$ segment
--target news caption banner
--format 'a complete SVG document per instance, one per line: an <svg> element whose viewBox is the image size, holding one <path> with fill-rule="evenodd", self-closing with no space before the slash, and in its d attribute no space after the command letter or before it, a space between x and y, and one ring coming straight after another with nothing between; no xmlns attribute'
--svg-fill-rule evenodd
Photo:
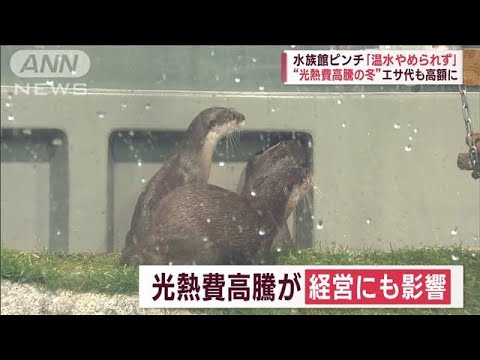
<svg viewBox="0 0 480 360"><path fill-rule="evenodd" d="M141 265L139 271L139 307L144 308L463 308L463 266L212 266L208 265L176 266Z"/></svg>
<svg viewBox="0 0 480 360"><path fill-rule="evenodd" d="M287 85L375 85L463 85L463 50L337 50L285 50L282 54L281 60L282 76L282 82Z"/></svg>

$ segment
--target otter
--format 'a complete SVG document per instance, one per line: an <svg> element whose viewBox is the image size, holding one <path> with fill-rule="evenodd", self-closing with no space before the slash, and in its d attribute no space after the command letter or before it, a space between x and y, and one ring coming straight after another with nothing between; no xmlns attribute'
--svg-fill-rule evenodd
<svg viewBox="0 0 480 360"><path fill-rule="evenodd" d="M280 170L269 176L263 176L253 180L252 187L256 190L255 197L251 194L247 197L211 184L191 184L179 187L166 195L154 212L155 224L145 236L145 241L137 244L123 253L122 260L125 264L141 265L154 264L158 265L167 264L184 265L195 264L226 265L233 264L242 265L266 263L270 253L271 245L281 223L283 225L300 198L313 186L312 171L308 168L295 167Z"/></svg>
<svg viewBox="0 0 480 360"><path fill-rule="evenodd" d="M129 231L126 236L125 249L129 248L142 240L146 231L151 227L152 222L151 213L163 198L174 189L185 184L198 183L207 184L210 173L211 161L216 145L221 138L231 134L242 126L245 121L245 116L237 111L222 107L214 107L203 110L195 117L189 126L182 141L178 144L174 153L148 182L144 190L139 197L134 210Z"/></svg>
<svg viewBox="0 0 480 360"><path fill-rule="evenodd" d="M298 140L283 140L278 143L270 147L265 150L254 155L249 159L240 180L237 191L243 196L249 196L255 190L252 186L256 179L265 176L269 176L282 169L292 167L300 167L305 165L307 159L306 152ZM273 241L273 246L285 249L293 246L293 242L291 236L287 223L279 224L280 227Z"/></svg>

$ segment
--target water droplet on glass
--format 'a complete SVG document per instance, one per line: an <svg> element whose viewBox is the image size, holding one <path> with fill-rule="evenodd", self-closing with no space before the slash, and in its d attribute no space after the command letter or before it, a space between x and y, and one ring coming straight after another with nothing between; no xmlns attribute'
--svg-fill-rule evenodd
<svg viewBox="0 0 480 360"><path fill-rule="evenodd" d="M317 223L316 228L319 230L323 229L324 226L323 221L322 222L321 220Z"/></svg>
<svg viewBox="0 0 480 360"><path fill-rule="evenodd" d="M259 86L259 91L264 91L264 86Z"/></svg>
<svg viewBox="0 0 480 360"><path fill-rule="evenodd" d="M275 108L271 108L271 111L272 113L276 111Z"/></svg>
<svg viewBox="0 0 480 360"><path fill-rule="evenodd" d="M235 83L240 83L240 78L235 78L234 82L235 80Z"/></svg>
<svg viewBox="0 0 480 360"><path fill-rule="evenodd" d="M7 118L8 121L13 121L14 120L14 116L12 115L8 115Z"/></svg>
<svg viewBox="0 0 480 360"><path fill-rule="evenodd" d="M400 127L401 127L399 123L396 123L393 125L394 129L400 129Z"/></svg>
<svg viewBox="0 0 480 360"><path fill-rule="evenodd" d="M414 127L413 131L415 134L419 131L415 128Z"/></svg>
<svg viewBox="0 0 480 360"><path fill-rule="evenodd" d="M337 104L339 105L343 102L341 100L337 100Z"/></svg>
<svg viewBox="0 0 480 360"><path fill-rule="evenodd" d="M56 233L56 235L59 235L57 236L61 235L61 231L58 230Z"/></svg>
<svg viewBox="0 0 480 360"><path fill-rule="evenodd" d="M455 227L455 228L450 231L452 232L450 232L452 236L454 236L458 234L458 227Z"/></svg>
<svg viewBox="0 0 480 360"><path fill-rule="evenodd" d="M220 167L224 167L225 166L225 162L224 161L220 161L219 164Z"/></svg>
<svg viewBox="0 0 480 360"><path fill-rule="evenodd" d="M32 133L31 129L24 129L23 128L22 133L26 135L31 135Z"/></svg>
<svg viewBox="0 0 480 360"><path fill-rule="evenodd" d="M211 51L210 55L213 57L214 55L215 57L215 51Z"/></svg>
<svg viewBox="0 0 480 360"><path fill-rule="evenodd" d="M452 253L451 257L453 261L458 261L459 259L459 257L453 254Z"/></svg>
<svg viewBox="0 0 480 360"><path fill-rule="evenodd" d="M145 109L148 110L152 109L151 108L151 104L149 103L148 103L145 105Z"/></svg>
<svg viewBox="0 0 480 360"><path fill-rule="evenodd" d="M127 104L123 103L120 105L122 111L125 111L127 107Z"/></svg>
<svg viewBox="0 0 480 360"><path fill-rule="evenodd" d="M262 229L260 229L258 233L260 233L258 234L262 236L265 235L265 231Z"/></svg>
<svg viewBox="0 0 480 360"><path fill-rule="evenodd" d="M146 182L145 178L141 178L141 182L144 183Z"/></svg>
<svg viewBox="0 0 480 360"><path fill-rule="evenodd" d="M364 99L365 98L365 94L361 94L361 98Z"/></svg>
<svg viewBox="0 0 480 360"><path fill-rule="evenodd" d="M311 219L313 220L315 218L314 215L311 215Z"/></svg>
<svg viewBox="0 0 480 360"><path fill-rule="evenodd" d="M342 123L341 125L343 129L344 128L346 127L346 123Z"/></svg>
<svg viewBox="0 0 480 360"><path fill-rule="evenodd" d="M106 114L106 113L102 111L98 111L97 113L97 117L100 119L104 119Z"/></svg>
<svg viewBox="0 0 480 360"><path fill-rule="evenodd" d="M207 223L210 223L212 221L210 220L212 219L208 218L206 219Z"/></svg>
<svg viewBox="0 0 480 360"><path fill-rule="evenodd" d="M413 140L412 136L409 136L408 138L411 142Z"/></svg>
<svg viewBox="0 0 480 360"><path fill-rule="evenodd" d="M139 158L137 161L138 168L139 167L143 166L142 165L142 162Z"/></svg>
<svg viewBox="0 0 480 360"><path fill-rule="evenodd" d="M204 236L206 237L203 237L202 241L203 239L203 242L207 242L208 241L208 237Z"/></svg>
<svg viewBox="0 0 480 360"><path fill-rule="evenodd" d="M282 250L279 246L276 250L277 252L281 252Z"/></svg>
<svg viewBox="0 0 480 360"><path fill-rule="evenodd" d="M12 106L12 103L8 101L6 103L5 101L5 105L8 109L9 108Z"/></svg>
<svg viewBox="0 0 480 360"><path fill-rule="evenodd" d="M407 145L406 145L404 149L406 152L410 152L412 150L412 146L409 144Z"/></svg>
<svg viewBox="0 0 480 360"><path fill-rule="evenodd" d="M256 193L253 191L251 191L250 195L251 193L251 196L256 196Z"/></svg>
<svg viewBox="0 0 480 360"><path fill-rule="evenodd" d="M371 219L369 218L367 218L366 221L367 224L371 224Z"/></svg>
<svg viewBox="0 0 480 360"><path fill-rule="evenodd" d="M252 62L255 63L257 62L256 58L252 57Z"/></svg>

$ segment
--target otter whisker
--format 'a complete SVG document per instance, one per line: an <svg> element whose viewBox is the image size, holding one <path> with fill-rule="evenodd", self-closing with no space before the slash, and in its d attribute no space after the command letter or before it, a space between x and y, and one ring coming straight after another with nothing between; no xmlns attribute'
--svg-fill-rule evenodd
<svg viewBox="0 0 480 360"><path fill-rule="evenodd" d="M322 198L325 196L323 194L315 184L313 188L316 192L317 192L321 199Z"/></svg>

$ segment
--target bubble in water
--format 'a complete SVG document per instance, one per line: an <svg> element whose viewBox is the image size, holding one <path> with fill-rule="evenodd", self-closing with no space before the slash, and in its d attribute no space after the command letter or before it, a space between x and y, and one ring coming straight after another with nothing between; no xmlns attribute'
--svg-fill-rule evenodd
<svg viewBox="0 0 480 360"><path fill-rule="evenodd" d="M235 78L235 83L240 83L241 79L240 81L240 78L236 77L238 78Z"/></svg>
<svg viewBox="0 0 480 360"><path fill-rule="evenodd" d="M341 125L343 129L344 128L346 127L346 123L342 123Z"/></svg>
<svg viewBox="0 0 480 360"><path fill-rule="evenodd" d="M220 80L220 78L218 74L215 75L215 80L218 81Z"/></svg>
<svg viewBox="0 0 480 360"><path fill-rule="evenodd" d="M281 252L282 250L279 246L276 250L277 252Z"/></svg>
<svg viewBox="0 0 480 360"><path fill-rule="evenodd" d="M322 220L321 220L317 223L316 228L319 230L323 229L324 225Z"/></svg>
<svg viewBox="0 0 480 360"><path fill-rule="evenodd" d="M313 220L315 218L314 215L311 215L311 219Z"/></svg>
<svg viewBox="0 0 480 360"><path fill-rule="evenodd" d="M255 57L251 57L253 58L251 59L253 63L256 63L257 61Z"/></svg>
<svg viewBox="0 0 480 360"><path fill-rule="evenodd" d="M47 86L53 86L54 84L54 82L50 80L47 80L46 83Z"/></svg>
<svg viewBox="0 0 480 360"><path fill-rule="evenodd" d="M12 106L12 103L8 101L6 103L5 101L5 105L8 109L9 108Z"/></svg>
<svg viewBox="0 0 480 360"><path fill-rule="evenodd" d="M361 94L361 98L364 99L365 98L365 94Z"/></svg>
<svg viewBox="0 0 480 360"><path fill-rule="evenodd" d="M472 253L472 257L476 257L476 254L474 253Z"/></svg>
<svg viewBox="0 0 480 360"><path fill-rule="evenodd" d="M302 252L303 251L299 250L298 249L297 254L301 254Z"/></svg>
<svg viewBox="0 0 480 360"><path fill-rule="evenodd" d="M146 182L145 178L141 178L141 182L144 183Z"/></svg>
<svg viewBox="0 0 480 360"><path fill-rule="evenodd" d="M408 138L411 142L413 140L412 136L409 136Z"/></svg>
<svg viewBox="0 0 480 360"><path fill-rule="evenodd" d="M256 196L256 195L255 191L251 191L250 195L251 193L251 196Z"/></svg>
<svg viewBox="0 0 480 360"><path fill-rule="evenodd" d="M412 150L412 146L409 144L407 145L406 145L404 149L406 152L410 152Z"/></svg>
<svg viewBox="0 0 480 360"><path fill-rule="evenodd" d="M264 91L265 87L264 89L264 86L259 86L259 91Z"/></svg>
<svg viewBox="0 0 480 360"><path fill-rule="evenodd" d="M74 70L72 70L71 73L72 75L76 75L76 71Z"/></svg>
<svg viewBox="0 0 480 360"><path fill-rule="evenodd" d="M158 252L160 251L160 247L159 246L155 246L155 251Z"/></svg>
<svg viewBox="0 0 480 360"><path fill-rule="evenodd" d="M367 217L366 222L368 225L371 224L371 220L372 219L368 218Z"/></svg>
<svg viewBox="0 0 480 360"><path fill-rule="evenodd" d="M63 140L59 138L56 138L52 140L52 145L56 146L60 146L63 145Z"/></svg>
<svg viewBox="0 0 480 360"><path fill-rule="evenodd" d="M236 217L234 216L233 215L231 219L233 220L231 221L236 221Z"/></svg>
<svg viewBox="0 0 480 360"><path fill-rule="evenodd" d="M265 235L265 231L262 229L260 229L258 233L260 233L258 234L262 236Z"/></svg>
<svg viewBox="0 0 480 360"><path fill-rule="evenodd" d="M59 236L60 234L61 236L61 231L57 230L56 234Z"/></svg>
<svg viewBox="0 0 480 360"><path fill-rule="evenodd" d="M413 131L415 134L419 131L415 128L414 127Z"/></svg>
<svg viewBox="0 0 480 360"><path fill-rule="evenodd" d="M224 167L225 166L225 162L224 161L220 161L219 164L220 167Z"/></svg>
<svg viewBox="0 0 480 360"><path fill-rule="evenodd" d="M337 100L337 104L339 105L343 103L342 102L341 100Z"/></svg>
<svg viewBox="0 0 480 360"><path fill-rule="evenodd" d="M127 104L123 103L120 105L122 111L125 111L127 107Z"/></svg>
<svg viewBox="0 0 480 360"><path fill-rule="evenodd" d="M259 136L260 141L263 141L264 140L264 136L261 132Z"/></svg>
<svg viewBox="0 0 480 360"><path fill-rule="evenodd" d="M210 55L213 57L214 55L215 57L215 51L211 51Z"/></svg>
<svg viewBox="0 0 480 360"><path fill-rule="evenodd" d="M203 242L207 242L208 241L208 237L204 236L206 237L203 237L202 241L203 239Z"/></svg>
<svg viewBox="0 0 480 360"><path fill-rule="evenodd" d="M393 125L394 129L400 129L401 127L399 123L396 123Z"/></svg>
<svg viewBox="0 0 480 360"><path fill-rule="evenodd" d="M135 150L134 146L130 144L129 147L130 151L134 151Z"/></svg>
<svg viewBox="0 0 480 360"><path fill-rule="evenodd" d="M168 264L170 266L174 265L172 264L174 263L170 261Z"/></svg>
<svg viewBox="0 0 480 360"><path fill-rule="evenodd" d="M97 117L100 119L104 119L106 114L106 113L102 111L98 111L97 113Z"/></svg>
<svg viewBox="0 0 480 360"><path fill-rule="evenodd" d="M292 49L296 47L296 45L291 45L291 47Z"/></svg>
<svg viewBox="0 0 480 360"><path fill-rule="evenodd" d="M12 115L8 115L7 118L8 121L13 121L14 120L14 116Z"/></svg>
<svg viewBox="0 0 480 360"><path fill-rule="evenodd" d="M275 112L276 111L275 108L271 108L271 112Z"/></svg>
<svg viewBox="0 0 480 360"><path fill-rule="evenodd" d="M151 104L149 103L148 103L145 105L145 109L148 110L152 109L151 108Z"/></svg>
<svg viewBox="0 0 480 360"><path fill-rule="evenodd" d="M240 233L244 232L243 231L243 227L240 225L238 225L239 234Z"/></svg>
<svg viewBox="0 0 480 360"><path fill-rule="evenodd" d="M128 132L129 136L134 136L134 134L135 134L133 130L131 130Z"/></svg>
<svg viewBox="0 0 480 360"><path fill-rule="evenodd" d="M212 219L208 218L206 219L207 223L210 223L212 221L210 220Z"/></svg>
<svg viewBox="0 0 480 360"><path fill-rule="evenodd" d="M477 241L478 240L478 236L474 235L473 237L473 241Z"/></svg>
<svg viewBox="0 0 480 360"><path fill-rule="evenodd" d="M303 217L299 216L301 217L298 217L298 219L301 223L303 221Z"/></svg>
<svg viewBox="0 0 480 360"><path fill-rule="evenodd" d="M451 257L453 261L458 261L459 259L459 257L453 254L452 253Z"/></svg>
<svg viewBox="0 0 480 360"><path fill-rule="evenodd" d="M454 236L458 234L458 227L457 226L453 228L455 229L452 229L450 233L451 233L452 236Z"/></svg>
<svg viewBox="0 0 480 360"><path fill-rule="evenodd" d="M407 123L407 127L411 127L411 123Z"/></svg>
<svg viewBox="0 0 480 360"><path fill-rule="evenodd" d="M13 94L12 93L8 93L7 99L10 100L12 100L13 96Z"/></svg>
<svg viewBox="0 0 480 360"><path fill-rule="evenodd" d="M31 135L32 133L31 129L24 129L23 128L22 133L26 135Z"/></svg>
<svg viewBox="0 0 480 360"><path fill-rule="evenodd" d="M142 166L142 162L141 159L138 159L137 162L138 167L141 167Z"/></svg>

